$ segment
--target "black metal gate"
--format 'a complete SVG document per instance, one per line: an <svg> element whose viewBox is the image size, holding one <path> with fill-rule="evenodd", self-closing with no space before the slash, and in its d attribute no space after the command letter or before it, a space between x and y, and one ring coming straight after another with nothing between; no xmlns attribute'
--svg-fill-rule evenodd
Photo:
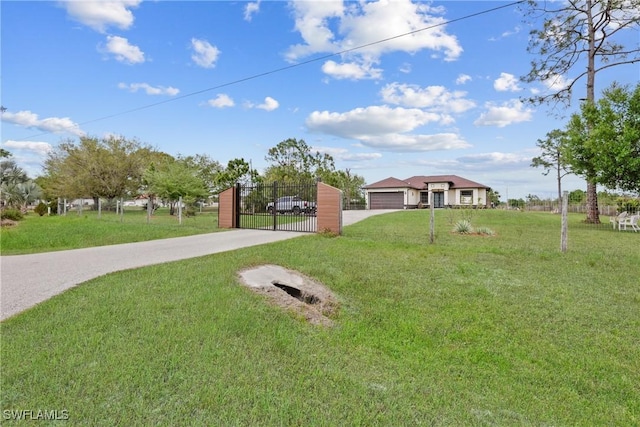
<svg viewBox="0 0 640 427"><path fill-rule="evenodd" d="M236 210L236 220L237 228L306 232L317 232L316 216L317 206L317 183L292 184L275 182L270 184L237 185Z"/></svg>

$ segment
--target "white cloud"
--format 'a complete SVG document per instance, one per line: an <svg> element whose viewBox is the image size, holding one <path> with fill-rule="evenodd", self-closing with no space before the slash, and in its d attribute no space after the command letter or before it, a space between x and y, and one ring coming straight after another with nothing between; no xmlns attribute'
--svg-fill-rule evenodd
<svg viewBox="0 0 640 427"><path fill-rule="evenodd" d="M419 109L392 108L387 106L371 106L364 108L359 108L343 113L339 113L324 111L316 111L310 114L306 121L307 126L312 130L348 138L360 139L370 135L395 133L400 132L408 132L422 125L440 120L440 115L423 111Z"/></svg>
<svg viewBox="0 0 640 427"><path fill-rule="evenodd" d="M345 63L339 64L334 61L330 60L323 63L322 70L324 73L337 79L350 79L354 80L365 79L380 79L382 76L382 70L378 68L372 68L372 64L361 64L354 62Z"/></svg>
<svg viewBox="0 0 640 427"><path fill-rule="evenodd" d="M409 74L412 70L412 65L409 63L404 63L397 69L401 72L405 74Z"/></svg>
<svg viewBox="0 0 640 427"><path fill-rule="evenodd" d="M440 133L436 134L398 134L378 135L366 137L361 139L362 144L374 148L395 152L421 152L458 149L469 148L470 146L460 135L453 133Z"/></svg>
<svg viewBox="0 0 640 427"><path fill-rule="evenodd" d="M44 156L52 150L51 144L44 142L20 141L9 140L3 143L3 145L5 148L23 151L26 151L34 153L40 156Z"/></svg>
<svg viewBox="0 0 640 427"><path fill-rule="evenodd" d="M556 92L567 88L569 84L567 80L564 76L556 74L550 77L543 82L544 86L551 91Z"/></svg>
<svg viewBox="0 0 640 427"><path fill-rule="evenodd" d="M457 135L452 133L445 133L433 135L411 134L415 129L428 123L441 121L443 117L439 114L428 112L415 108L408 109L399 107L393 108L386 106L373 106L365 108L359 108L343 113L339 113L324 111L316 111L310 114L305 123L311 131L320 132L344 138L356 139L366 146L392 151L404 152L409 151L424 151L463 148L470 146Z"/></svg>
<svg viewBox="0 0 640 427"><path fill-rule="evenodd" d="M491 126L504 127L511 124L528 121L532 121L532 116L533 110L525 108L522 102L516 99L499 105L489 102L485 104L487 111L481 114L481 116L473 123L478 126Z"/></svg>
<svg viewBox="0 0 640 427"><path fill-rule="evenodd" d="M286 58L291 61L296 61L307 56L318 53L333 53L366 46L342 55L346 58L359 58L345 61L366 64L377 63L383 54L400 51L414 53L427 49L443 57L445 61L456 60L463 51L455 36L445 33L444 18L436 16L442 12L442 8L433 8L426 3L418 2L414 3L409 0L394 0L396 1L356 2L326 1L322 2L299 1L291 3L295 16L295 27L303 39L303 43L290 46L286 53ZM370 78L366 73L363 78ZM382 40L387 40L380 43L375 43Z"/></svg>
<svg viewBox="0 0 640 427"><path fill-rule="evenodd" d="M251 21L254 14L258 13L259 12L260 4L260 0L259 0L255 2L248 2L245 7L244 15L244 19L247 21Z"/></svg>
<svg viewBox="0 0 640 427"><path fill-rule="evenodd" d="M312 149L321 153L325 153L331 155L335 160L342 161L352 162L373 160L381 158L383 154L377 153L353 153L349 152L346 148L330 147L318 147L314 146Z"/></svg>
<svg viewBox="0 0 640 427"><path fill-rule="evenodd" d="M493 170L496 168L504 169L505 168L515 168L528 167L533 156L515 153L491 152L489 153L484 153L472 154L460 157L457 160L461 163L469 165L481 166L485 167L489 170Z"/></svg>
<svg viewBox="0 0 640 427"><path fill-rule="evenodd" d="M278 101L270 97L266 97L263 103L256 106L255 108L262 109L266 111L272 111L278 108L280 106L279 105Z"/></svg>
<svg viewBox="0 0 640 427"><path fill-rule="evenodd" d="M235 104L232 98L225 94L218 94L216 97L207 101L207 104L212 107L218 108L233 107Z"/></svg>
<svg viewBox="0 0 640 427"><path fill-rule="evenodd" d="M451 159L422 159L416 161L421 165L430 169L442 171L442 173L451 173L451 170L480 172L499 175L502 180L505 172L516 171L521 174L530 169L529 165L533 156L523 152L510 153L500 152L488 152L471 154Z"/></svg>
<svg viewBox="0 0 640 427"><path fill-rule="evenodd" d="M494 81L494 88L498 91L509 91L514 92L522 90L518 85L518 78L513 75L508 73L502 72L499 78Z"/></svg>
<svg viewBox="0 0 640 427"><path fill-rule="evenodd" d="M2 147L9 150L12 155L11 159L15 161L27 174L31 178L36 177L42 174L42 166L48 154L52 149L51 144L45 142L23 141L7 140L2 145Z"/></svg>
<svg viewBox="0 0 640 427"><path fill-rule="evenodd" d="M84 136L85 132L80 129L79 125L75 123L69 118L64 118L52 117L43 119L39 119L38 115L27 110L14 113L6 111L1 116L2 121L15 124L27 128L34 128L47 133L69 133L78 136Z"/></svg>
<svg viewBox="0 0 640 427"><path fill-rule="evenodd" d="M489 38L489 41L497 41L504 38L507 38L513 35L518 34L521 30L520 26L516 26L513 30L509 30L505 31L498 37L493 37Z"/></svg>
<svg viewBox="0 0 640 427"><path fill-rule="evenodd" d="M332 31L329 27L329 20L336 18L340 18L344 12L344 7L341 1L300 1L291 3L295 16L295 28L300 34L305 43L292 46L290 46L286 54L287 59L295 61L300 58L320 52L333 52L339 50L338 46L334 44L334 35Z"/></svg>
<svg viewBox="0 0 640 427"><path fill-rule="evenodd" d="M71 18L99 32L104 33L108 27L113 26L124 30L130 28L134 21L134 17L132 13L129 9L137 7L143 0L119 0L87 1L69 0L61 3Z"/></svg>
<svg viewBox="0 0 640 427"><path fill-rule="evenodd" d="M421 87L417 85L403 84L395 82L389 84L382 88L380 92L383 100L388 103L415 108L425 108L437 112L441 112L462 113L476 106L474 102L464 98L467 93L462 91L448 91L444 86L433 86Z"/></svg>
<svg viewBox="0 0 640 427"><path fill-rule="evenodd" d="M464 74L460 74L456 79L455 83L458 85L462 85L472 80L471 76Z"/></svg>
<svg viewBox="0 0 640 427"><path fill-rule="evenodd" d="M159 86L155 87L150 85L146 83L130 83L132 84L119 83L118 86L121 89L129 90L131 92L136 92L139 90L143 90L148 95L164 95L175 96L180 92L178 88Z"/></svg>
<svg viewBox="0 0 640 427"><path fill-rule="evenodd" d="M107 43L104 49L106 52L115 56L116 60L131 64L141 63L145 62L144 54L137 46L129 44L128 39L118 36L107 36Z"/></svg>
<svg viewBox="0 0 640 427"><path fill-rule="evenodd" d="M218 48L212 45L207 41L194 38L191 41L191 48L194 52L190 58L198 65L204 68L214 68L216 64L215 64L221 52L220 52Z"/></svg>

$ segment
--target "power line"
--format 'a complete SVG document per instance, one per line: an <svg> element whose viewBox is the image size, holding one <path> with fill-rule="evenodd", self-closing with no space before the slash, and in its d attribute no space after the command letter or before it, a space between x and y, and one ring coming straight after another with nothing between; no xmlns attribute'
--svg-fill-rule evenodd
<svg viewBox="0 0 640 427"><path fill-rule="evenodd" d="M465 20L514 6L525 2L528 0L520 0L460 17L419 29L347 49L317 57L301 62L278 68L249 76L211 87L186 94L157 102L86 121L76 124L79 126L97 122L143 110L195 96L200 94L264 77L273 74L304 66L313 63L356 51L369 47L426 31L449 24ZM53 133L54 132L44 132L24 138L18 140L25 140Z"/></svg>

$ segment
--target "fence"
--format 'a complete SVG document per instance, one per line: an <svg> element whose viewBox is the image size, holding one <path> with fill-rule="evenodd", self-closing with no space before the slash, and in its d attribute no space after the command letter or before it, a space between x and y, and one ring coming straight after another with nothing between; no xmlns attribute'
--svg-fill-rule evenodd
<svg viewBox="0 0 640 427"><path fill-rule="evenodd" d="M289 184L276 182L268 184L244 185L239 184L224 191L219 194L219 208L218 227L223 228L243 228L269 230L311 232L324 232L342 234L342 215L343 193L338 189L320 182L315 183Z"/></svg>
<svg viewBox="0 0 640 427"><path fill-rule="evenodd" d="M244 185L238 184L236 188L236 224L238 228L255 229L266 229L286 231L317 232L316 214L317 210L317 183L281 183L275 182L267 184Z"/></svg>
<svg viewBox="0 0 640 427"><path fill-rule="evenodd" d="M570 221L570 227L582 227L596 229L606 229L613 230L613 221L622 211L626 212L630 215L640 214L640 208L632 206L620 207L616 205L607 204L603 205L598 205L598 214L600 222L599 224L586 223L585 221ZM534 212L546 212L558 214L561 212L561 207L557 200L533 200L525 203L522 207L522 210ZM574 215L579 214L583 214L586 219L587 209L586 203L572 203L569 201L567 208L567 212Z"/></svg>

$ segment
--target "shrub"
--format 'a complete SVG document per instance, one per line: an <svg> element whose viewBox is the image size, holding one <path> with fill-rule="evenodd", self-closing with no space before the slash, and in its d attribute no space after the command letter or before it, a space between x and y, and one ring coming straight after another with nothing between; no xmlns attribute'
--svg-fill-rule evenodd
<svg viewBox="0 0 640 427"><path fill-rule="evenodd" d="M55 201L48 202L50 203L46 206L51 209L50 210L51 215L56 215L58 212L58 205L57 201L53 200Z"/></svg>
<svg viewBox="0 0 640 427"><path fill-rule="evenodd" d="M456 223L453 230L454 232L462 234L468 234L473 233L473 228L469 220L460 220L456 222Z"/></svg>
<svg viewBox="0 0 640 427"><path fill-rule="evenodd" d="M491 229L487 227L480 227L475 229L477 234L491 236L495 235L495 232Z"/></svg>
<svg viewBox="0 0 640 427"><path fill-rule="evenodd" d="M13 209L4 209L0 214L0 219L4 220L6 219L14 221L20 221L25 216L19 211L21 210Z"/></svg>
<svg viewBox="0 0 640 427"><path fill-rule="evenodd" d="M625 197L619 197L617 200L617 206L618 212L636 212L640 211L640 199L631 198Z"/></svg>
<svg viewBox="0 0 640 427"><path fill-rule="evenodd" d="M48 213L48 207L46 203L41 202L34 208L34 212L38 214L41 217Z"/></svg>

